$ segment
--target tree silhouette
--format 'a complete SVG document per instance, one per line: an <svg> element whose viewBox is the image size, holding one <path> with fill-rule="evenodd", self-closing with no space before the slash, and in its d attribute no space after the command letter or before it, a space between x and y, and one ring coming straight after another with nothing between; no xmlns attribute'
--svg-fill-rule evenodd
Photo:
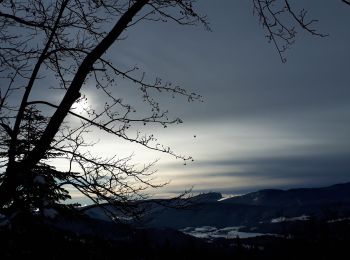
<svg viewBox="0 0 350 260"><path fill-rule="evenodd" d="M147 81L145 76L137 67L121 68L105 55L111 46L124 38L123 32L143 21L165 22L172 21L182 25L191 25L199 23L209 30L206 18L195 11L194 0L63 0L54 1L34 0L2 0L0 4L0 76L2 80L0 98L1 149L0 182L0 213L9 216L16 212L50 209L69 197L66 187L72 186L96 203L107 202L120 206L127 205L129 201L141 198L145 189L149 187L160 187L151 182L153 162L139 169L131 163L131 157L121 158L116 157L102 158L91 154L87 147L89 143L83 138L86 133L96 128L127 141L133 142L150 149L166 153L186 161L193 158L174 153L171 149L158 143L154 136L131 132L131 126L138 124L159 124L164 127L183 122L178 118L170 118L167 111L162 110L154 93L183 96L190 101L197 100L201 97L194 93L188 93L185 89L157 78L153 81ZM295 35L294 25L283 24L282 15L288 15L303 29L316 36L326 36L315 31L312 26L316 20L307 20L305 11L295 12L287 0L253 0L253 8L267 32L268 39L274 43L283 61L285 60L282 54L293 42ZM138 113L132 105L127 103L113 91L118 79L131 82L142 96L143 100L149 107L149 112ZM81 95L81 90L89 83L94 84L96 88L105 99L97 108L84 108L84 113L76 113L73 106L87 98ZM69 169L63 172L55 169L50 162L54 158L65 159ZM39 90L60 97L52 101L49 96L36 100L34 92ZM79 119L80 125L70 123L71 118Z"/></svg>
<svg viewBox="0 0 350 260"><path fill-rule="evenodd" d="M52 213L56 212L51 208L57 201L63 201L71 197L69 193L57 183L62 184L68 177L66 173L55 170L56 169L43 161L60 156L63 153L47 151L41 161L31 169L32 170L17 180L18 189L15 198L17 207L27 211L28 212L33 212L37 210L43 215L47 215L50 211ZM20 128L21 130L17 138L17 142L15 150L15 155L19 160L23 160L28 156L30 152L37 143L44 130L48 119L41 115L39 110L32 106L27 106L24 111L23 118ZM2 132L0 144L0 156L6 158L8 149L11 142L11 136L6 132Z"/></svg>
<svg viewBox="0 0 350 260"><path fill-rule="evenodd" d="M89 143L84 140L84 135L92 127L96 127L108 133L150 149L166 153L185 160L193 159L175 153L169 148L157 143L153 135L144 135L138 132L134 136L129 129L133 123L159 124L165 127L170 124L182 123L179 118L169 119L167 112L162 110L154 97L154 91L185 96L190 102L201 97L157 78L154 82L147 82L135 66L123 71L104 55L111 45L123 37L122 33L143 20L161 21L172 20L182 25L189 25L199 22L206 26L205 17L199 16L193 9L191 0L177 1L132 0L128 1L65 0L57 1L32 0L34 1L1 1L0 6L0 15L1 45L0 52L1 76L7 87L1 87L0 116L3 140L1 144L2 168L0 175L0 213L7 215L20 211L30 211L60 202L69 197L65 187L72 186L96 203L105 202L113 203L119 206L126 205L129 200L137 199L143 196L142 191L149 187L160 187L149 181L153 172L149 169L154 163L138 168L130 162L131 158L100 158L85 150ZM141 93L144 101L151 109L148 115L137 114L133 106L124 102L122 98L115 95L112 90L118 77L132 82ZM102 109L85 108L85 115L75 113L73 105L82 101L85 97L81 96L81 88L91 81L106 99ZM57 105L48 99L32 100L35 88L58 93L63 97ZM50 158L65 158L70 169L65 172L58 171L49 163ZM50 89L45 86L47 78L55 80L54 89ZM77 126L69 123L69 117L77 117L81 123ZM73 172L73 165L80 168Z"/></svg>

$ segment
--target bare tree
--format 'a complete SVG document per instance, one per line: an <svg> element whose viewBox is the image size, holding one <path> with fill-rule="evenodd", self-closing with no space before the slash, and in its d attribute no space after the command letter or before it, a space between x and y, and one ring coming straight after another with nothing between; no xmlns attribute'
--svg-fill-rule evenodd
<svg viewBox="0 0 350 260"><path fill-rule="evenodd" d="M121 158L116 157L104 158L92 155L86 147L90 144L84 140L84 136L91 128L96 128L127 141L133 142L150 149L166 153L186 161L193 158L176 154L170 148L160 145L153 135L144 135L139 132L133 133L130 128L136 124L159 124L164 127L183 122L178 118L169 118L167 111L162 110L157 100L157 93L182 96L191 101L200 99L199 95L188 92L184 89L157 78L153 81L147 81L145 75L137 67L123 68L108 58L106 53L112 45L123 39L123 32L143 21L165 22L172 21L181 25L191 25L199 23L209 30L206 17L198 14L194 8L195 0L59 0L55 1L33 0L2 0L0 4L0 75L1 79L0 108L0 122L2 129L0 176L0 213L7 215L19 210L31 210L56 205L59 201L69 197L65 187L72 186L96 203L107 202L122 205L131 200L142 197L142 191L148 187L159 187L151 182L152 163L141 168L131 163L131 157ZM267 32L268 39L274 43L281 58L284 62L283 52L293 43L296 31L293 25L282 19L287 15L299 26L313 35L325 37L312 27L315 20L306 20L306 10L296 13L287 0L253 0L253 8ZM142 96L143 101L149 106L149 113L137 113L134 107L115 94L117 80L129 81ZM94 84L101 95L105 97L105 105L86 108L83 114L74 112L74 104L81 102L87 97L81 96L81 91L89 83ZM56 170L50 163L50 158L58 158L67 160L68 169L64 172ZM38 90L56 95L62 100L46 98L36 99L33 92ZM69 123L71 118L79 118L80 125Z"/></svg>
<svg viewBox="0 0 350 260"><path fill-rule="evenodd" d="M143 189L160 186L151 183L152 163L140 169L130 162L131 157L123 158L101 158L93 155L84 148L89 144L84 140L84 135L90 127L95 127L128 141L187 160L193 159L176 154L169 148L158 144L153 135L132 134L129 130L130 126L135 123L169 125L183 122L177 118L169 118L167 111L162 111L154 95L155 91L184 96L190 101L199 100L200 96L158 79L148 83L136 67L122 70L104 55L111 45L121 38L124 31L144 20L155 21L164 21L171 20L183 25L191 25L199 22L207 26L205 17L200 16L193 10L193 0L172 0L168 1L148 0L70 0L48 1L39 0L23 1L8 0L0 2L0 34L1 40L0 57L2 85L1 89L0 118L3 131L2 156L0 179L0 208L2 213L7 215L19 210L32 210L39 205L33 202L37 196L30 196L29 188L51 184L50 189L64 195L40 202L51 207L60 200L67 198L64 187L71 185L95 202L105 201L122 205L132 199L141 198ZM144 102L148 104L150 112L139 115L132 106L114 94L112 88L116 85L115 78L119 77L132 82L142 95ZM106 104L101 108L85 108L85 115L74 113L73 104L82 101L81 90L87 82L92 82L106 98ZM39 88L43 91L55 91L63 97L58 105L47 99L34 100L33 90ZM66 159L69 166L67 172L56 171L47 160L53 157ZM77 127L64 121L74 116L81 121ZM54 89L50 89L46 86L48 78L55 80ZM73 165L79 166L80 170L73 170Z"/></svg>

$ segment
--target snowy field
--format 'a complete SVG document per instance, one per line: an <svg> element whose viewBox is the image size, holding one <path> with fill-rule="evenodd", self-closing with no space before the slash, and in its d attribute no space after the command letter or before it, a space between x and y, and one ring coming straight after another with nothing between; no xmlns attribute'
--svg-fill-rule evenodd
<svg viewBox="0 0 350 260"><path fill-rule="evenodd" d="M219 229L215 227L209 226L205 226L203 227L187 227L183 229L179 230L182 232L189 235L199 238L209 239L218 238L223 238L230 239L238 237L241 238L258 237L256 236L270 235L268 234L245 232L238 231L242 228L241 226L235 227L227 227Z"/></svg>

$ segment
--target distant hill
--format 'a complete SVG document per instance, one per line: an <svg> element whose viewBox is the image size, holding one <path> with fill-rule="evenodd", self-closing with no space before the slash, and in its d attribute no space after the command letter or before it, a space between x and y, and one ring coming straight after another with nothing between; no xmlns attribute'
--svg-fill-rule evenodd
<svg viewBox="0 0 350 260"><path fill-rule="evenodd" d="M296 207L319 204L346 203L350 203L350 183L345 183L343 184L338 184L327 187L319 188L312 188L292 189L288 190L268 189L250 193L244 195L231 198L225 200L225 203L240 204L251 205L289 207Z"/></svg>
<svg viewBox="0 0 350 260"><path fill-rule="evenodd" d="M194 227L211 226L219 228L238 226L252 227L256 228L262 225L272 224L281 221L301 221L308 218L299 216L307 216L325 220L332 220L350 217L350 183L345 183L321 188L296 189L284 190L270 189L249 193L244 195L221 200L222 194L214 192L196 196L190 199L193 205L185 209L178 209L164 206L166 200L155 200L143 201L141 206L145 208L145 213L138 225L156 228L170 228L181 229L187 227ZM84 209L86 214L93 218L104 220L108 220L108 218L102 210L95 206ZM118 215L118 209L114 209L110 208Z"/></svg>

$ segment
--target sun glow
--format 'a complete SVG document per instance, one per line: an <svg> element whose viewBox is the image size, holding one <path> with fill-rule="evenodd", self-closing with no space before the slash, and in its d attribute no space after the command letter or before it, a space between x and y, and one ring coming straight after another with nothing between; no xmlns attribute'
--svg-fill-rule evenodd
<svg viewBox="0 0 350 260"><path fill-rule="evenodd" d="M76 102L73 104L72 108L72 112L76 113L77 114L82 114L86 113L89 107L88 102L86 97L81 99L80 99Z"/></svg>

